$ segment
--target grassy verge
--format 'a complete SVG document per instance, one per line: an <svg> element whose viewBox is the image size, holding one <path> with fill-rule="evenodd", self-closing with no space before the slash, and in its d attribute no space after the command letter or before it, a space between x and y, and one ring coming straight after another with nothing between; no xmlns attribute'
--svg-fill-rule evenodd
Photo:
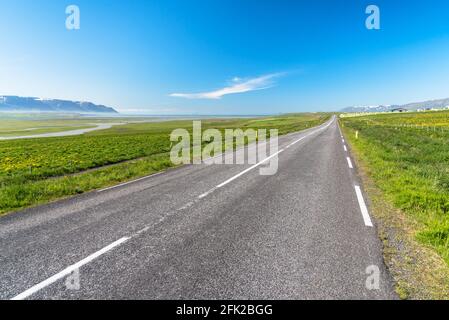
<svg viewBox="0 0 449 320"><path fill-rule="evenodd" d="M170 121L170 122L130 124L75 137L47 138L0 142L0 215L95 189L102 188L157 172L173 166L169 158L170 144L169 136L173 129L184 128L192 132L192 121ZM203 121L203 129L216 128L220 130L239 128L243 129L252 128L278 129L280 135L302 130L324 123L331 116L327 114L300 114L282 116L266 119L236 119Z"/></svg>
<svg viewBox="0 0 449 320"><path fill-rule="evenodd" d="M0 193L0 202L2 206L3 214L28 207L46 203L50 201L82 193L96 189L112 185L138 177L151 174L172 167L169 157L165 155L156 155L128 162L102 168L83 173L73 175L35 181L29 181L22 185L12 185L4 186Z"/></svg>
<svg viewBox="0 0 449 320"><path fill-rule="evenodd" d="M385 260L396 282L398 294L405 299L449 299L449 245L448 241L449 227L449 189L447 183L449 175L449 129L448 113L385 115L341 119L342 129L358 162L366 190L370 197L372 211L379 223L379 232L384 244ZM426 129L434 127L434 123L438 123L438 129ZM410 127L410 123L420 123ZM358 130L358 139L355 138Z"/></svg>

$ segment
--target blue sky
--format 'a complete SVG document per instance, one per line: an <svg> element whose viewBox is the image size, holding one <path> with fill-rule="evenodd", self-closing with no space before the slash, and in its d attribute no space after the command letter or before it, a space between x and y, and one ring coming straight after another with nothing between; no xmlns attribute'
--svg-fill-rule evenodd
<svg viewBox="0 0 449 320"><path fill-rule="evenodd" d="M115 107L120 111L161 114L263 114L288 112L337 110L352 105L398 104L424 100L449 97L449 2L445 0L409 1L398 0L378 1L335 0L331 1L208 0L160 1L88 0L0 0L0 25L2 45L0 52L0 95L32 96L90 101ZM65 28L65 7L71 4L79 5L81 13L81 30L69 31ZM381 30L366 30L365 25L365 9L370 3L379 6L381 15Z"/></svg>

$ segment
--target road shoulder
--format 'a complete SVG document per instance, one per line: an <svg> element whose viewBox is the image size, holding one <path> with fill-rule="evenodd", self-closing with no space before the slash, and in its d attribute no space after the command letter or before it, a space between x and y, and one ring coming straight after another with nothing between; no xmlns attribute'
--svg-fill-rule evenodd
<svg viewBox="0 0 449 320"><path fill-rule="evenodd" d="M432 249L418 242L415 237L420 227L417 221L392 205L386 198L370 176L370 169L352 142L352 138L343 127L343 133L348 143L349 148L358 169L359 176L363 183L364 189L367 195L371 213L377 221L378 234L383 244L383 252L385 263L395 282L395 290L401 299L449 299L449 267L441 257Z"/></svg>

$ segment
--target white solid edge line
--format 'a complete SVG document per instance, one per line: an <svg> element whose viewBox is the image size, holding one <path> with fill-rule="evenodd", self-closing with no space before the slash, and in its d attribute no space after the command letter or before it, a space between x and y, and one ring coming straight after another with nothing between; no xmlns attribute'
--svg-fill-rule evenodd
<svg viewBox="0 0 449 320"><path fill-rule="evenodd" d="M160 172L147 176L143 177L130 181L113 186L96 191L98 192L98 193L110 190L124 186L146 179L151 178L162 174L165 172Z"/></svg>
<svg viewBox="0 0 449 320"><path fill-rule="evenodd" d="M241 176L254 169L258 167L262 164L266 162L272 158L278 155L284 151L284 149L282 149L277 152L269 157L266 158L258 163L243 171L229 179L217 186L216 189L220 188L228 184ZM211 191L206 194L210 194L212 190Z"/></svg>
<svg viewBox="0 0 449 320"><path fill-rule="evenodd" d="M350 169L353 169L353 167L351 159L348 157L347 158L348 165Z"/></svg>
<svg viewBox="0 0 449 320"><path fill-rule="evenodd" d="M272 158L279 155L279 154L283 152L287 149L311 135L321 130L323 130L327 128L333 123L334 119L333 117L326 126L321 126L316 129L290 144L286 147L285 148L280 150L274 154L262 160L256 164L234 176L208 191L197 197L200 199L202 199L206 197L212 193L216 190L223 187L228 184L245 174L254 169L258 167Z"/></svg>
<svg viewBox="0 0 449 320"><path fill-rule="evenodd" d="M332 119L328 124L323 127L318 127L320 128L316 129L304 136L290 144L285 148L280 150L276 153L245 170L234 176L224 182L220 184L210 191L206 193L206 195L210 194L212 192L217 189L221 188L240 177L250 171L258 167L272 158L279 155L279 154L283 152L288 148L294 145L308 137L313 134L321 130L323 130L327 128L333 123L334 119ZM202 197L203 199L205 194L203 194Z"/></svg>
<svg viewBox="0 0 449 320"><path fill-rule="evenodd" d="M367 207L365 202L363 196L361 189L359 186L355 186L355 189L358 201L361 211L364 221L365 225L368 227L373 227L373 226Z"/></svg>
<svg viewBox="0 0 449 320"><path fill-rule="evenodd" d="M142 180L160 175L164 173L165 172L159 172L157 173L143 177L123 183L113 186L102 189L96 191L99 193L117 188L131 184ZM334 118L330 120L330 122L325 127L321 127L316 130L313 131L309 134L291 144L286 148L288 148L292 146L305 138L311 134L312 134L321 129L325 129L331 125L334 119ZM221 157L228 155L229 151L225 151L219 155L213 157L209 157L201 163L205 163L205 161L209 161ZM235 152L239 151L247 147L254 147L254 145L250 146L244 146L239 149L238 148ZM264 141L265 144L269 141ZM293 134L298 134L296 133L290 133ZM267 159L263 160L266 161ZM260 162L259 165L261 164Z"/></svg>
<svg viewBox="0 0 449 320"><path fill-rule="evenodd" d="M206 197L210 194L215 191L215 188L212 189L206 192L199 196L197 197L200 199L202 199Z"/></svg>
<svg viewBox="0 0 449 320"><path fill-rule="evenodd" d="M46 287L65 277L69 275L74 271L78 269L101 256L102 255L129 240L131 238L124 237L98 251L84 259L68 267L62 271L43 281L27 290L12 298L11 300L23 300L27 298Z"/></svg>
<svg viewBox="0 0 449 320"><path fill-rule="evenodd" d="M243 146L238 149L234 150L227 150L216 156L210 157L202 161L202 163L207 164L206 161L209 161L217 159L215 158L225 157L247 148L247 149L257 147L257 142L253 142L249 145ZM320 125L317 129L309 128L302 131L296 132L292 132L282 136L286 137L292 135L304 133L308 131L313 130L312 133L313 133L318 130L327 128L333 122L335 118L332 118L329 122L328 124L324 124ZM287 149L303 139L304 138L301 138L285 147L284 149ZM263 141L263 143L268 144L269 140L269 139Z"/></svg>

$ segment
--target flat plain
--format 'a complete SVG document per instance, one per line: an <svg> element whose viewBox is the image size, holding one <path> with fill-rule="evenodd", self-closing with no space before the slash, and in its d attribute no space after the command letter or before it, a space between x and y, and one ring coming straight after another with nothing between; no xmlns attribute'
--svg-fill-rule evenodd
<svg viewBox="0 0 449 320"><path fill-rule="evenodd" d="M73 130L74 126L87 127L92 123L129 122L106 130L97 131L75 136L0 141L0 214L1 214L99 188L105 187L160 171L173 166L169 158L171 145L170 134L174 129L184 128L192 132L192 120L165 121L157 122L153 119L139 122L135 119L119 118L108 119L100 118L81 119L64 117L55 119L10 118L0 120L0 130L1 134L30 135L29 128L36 129L39 133L52 132L59 130ZM240 128L244 130L250 128L278 129L280 135L313 127L329 119L329 114L315 113L317 114L294 114L264 118L247 118L207 119L203 120L203 129L214 128L219 130Z"/></svg>

